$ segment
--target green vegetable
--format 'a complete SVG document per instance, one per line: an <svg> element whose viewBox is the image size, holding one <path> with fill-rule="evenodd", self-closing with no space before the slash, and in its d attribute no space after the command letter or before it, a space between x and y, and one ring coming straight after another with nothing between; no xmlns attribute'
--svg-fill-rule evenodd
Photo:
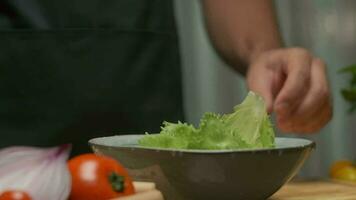
<svg viewBox="0 0 356 200"><path fill-rule="evenodd" d="M351 65L341 69L340 72L343 73L350 74L351 76L348 87L342 88L341 93L345 100L349 102L351 106L350 108L350 112L354 112L356 108L356 65Z"/></svg>
<svg viewBox="0 0 356 200"><path fill-rule="evenodd" d="M233 113L224 115L220 115L212 113L205 113L201 120L198 128L188 124L179 122L175 124L175 123L164 122L161 132L158 134L147 134L139 140L139 145L147 147L173 148L178 149L211 149L209 150L228 149L255 148L272 147L274 146L274 131L269 118L266 112L265 104L263 98L252 92L249 93L243 102L235 107Z"/></svg>

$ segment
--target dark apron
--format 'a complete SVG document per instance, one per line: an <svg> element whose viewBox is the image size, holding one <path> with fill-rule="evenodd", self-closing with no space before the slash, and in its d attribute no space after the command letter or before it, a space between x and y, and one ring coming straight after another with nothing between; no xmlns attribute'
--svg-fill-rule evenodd
<svg viewBox="0 0 356 200"><path fill-rule="evenodd" d="M91 138L106 135L157 132L163 120L172 121L183 120L181 86L181 74L179 66L178 41L175 28L172 1L166 0L74 0L70 1L58 0L2 0L0 6L0 147L15 145L26 145L47 146L65 143L74 143L74 154L90 151L86 142Z"/></svg>

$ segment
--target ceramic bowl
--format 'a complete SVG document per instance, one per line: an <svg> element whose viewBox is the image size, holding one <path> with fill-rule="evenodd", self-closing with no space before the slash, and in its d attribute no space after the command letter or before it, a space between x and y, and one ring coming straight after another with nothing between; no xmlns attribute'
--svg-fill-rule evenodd
<svg viewBox="0 0 356 200"><path fill-rule="evenodd" d="M163 192L165 199L172 200L182 199L187 200L213 199L220 200L237 199L246 200L257 200L266 199L274 193L297 173L315 146L314 142L305 139L293 138L276 138L276 147L266 149L224 150L186 150L138 147L137 141L143 135L121 135L91 139L89 143L95 153L109 156L118 160L128 169L131 176L138 181L152 181L156 183L158 188Z"/></svg>

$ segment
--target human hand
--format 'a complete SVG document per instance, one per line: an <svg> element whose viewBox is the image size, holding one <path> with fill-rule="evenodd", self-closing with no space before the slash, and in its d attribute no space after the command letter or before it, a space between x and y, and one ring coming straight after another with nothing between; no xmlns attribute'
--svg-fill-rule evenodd
<svg viewBox="0 0 356 200"><path fill-rule="evenodd" d="M301 48L287 48L283 49L278 49L265 52L253 59L247 73L247 84L249 89L261 95L265 100L268 112L276 112L277 126L284 132L309 133L316 132L326 124L332 118L332 107L331 96L326 75L326 67L322 60L316 58L306 50Z"/></svg>

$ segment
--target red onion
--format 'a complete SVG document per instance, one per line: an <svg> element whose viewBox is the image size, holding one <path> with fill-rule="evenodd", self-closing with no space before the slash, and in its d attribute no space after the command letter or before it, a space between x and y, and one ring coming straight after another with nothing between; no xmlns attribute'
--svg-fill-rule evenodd
<svg viewBox="0 0 356 200"><path fill-rule="evenodd" d="M71 185L71 179L69 171L67 167L67 161L71 147L71 145L62 145L62 146L50 148L22 147L13 147L5 148L0 150L0 193L9 190L19 190L27 192L34 200L66 200L69 196Z"/></svg>

